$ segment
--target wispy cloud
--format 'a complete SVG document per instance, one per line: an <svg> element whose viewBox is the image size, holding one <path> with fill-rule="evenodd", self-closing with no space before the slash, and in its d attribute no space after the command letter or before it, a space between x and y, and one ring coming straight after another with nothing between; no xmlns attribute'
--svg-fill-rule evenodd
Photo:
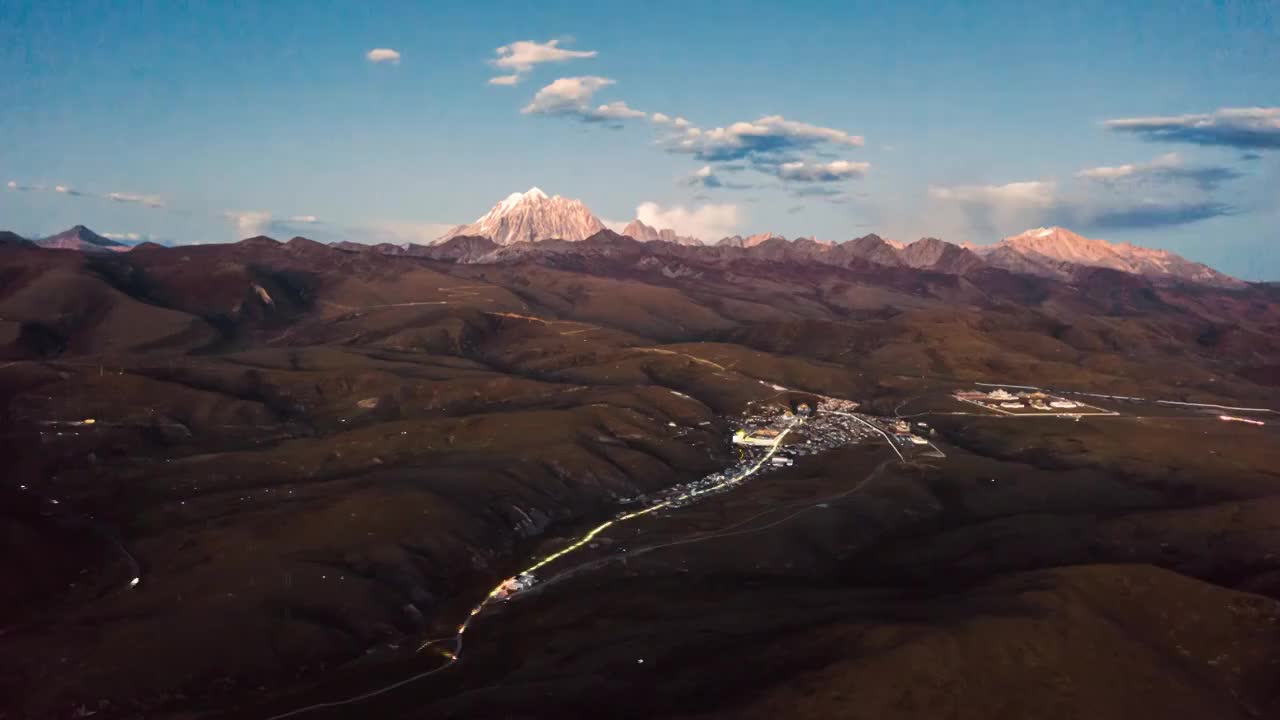
<svg viewBox="0 0 1280 720"><path fill-rule="evenodd" d="M10 190L28 192L42 192L51 191L57 194L72 197L95 197L121 203L139 204L151 208L165 208L165 201L157 195L147 195L128 192L118 192L96 193L78 190L68 185L62 184L56 184L52 187L39 184L27 185L11 179L5 186Z"/></svg>
<svg viewBox="0 0 1280 720"><path fill-rule="evenodd" d="M1140 202L1130 206L1113 208L1101 208L1091 215L1087 214L1080 218L1081 226L1103 229L1133 229L1156 228L1181 225L1233 214L1238 211L1232 206L1214 201L1154 201Z"/></svg>
<svg viewBox="0 0 1280 720"><path fill-rule="evenodd" d="M383 63L398 64L401 59L401 55L398 51L388 48L375 48L370 50L366 54L366 59L371 62L376 63Z"/></svg>
<svg viewBox="0 0 1280 720"><path fill-rule="evenodd" d="M1169 158L1159 158L1154 162L1112 167L1091 168L1076 175L1081 181L1064 187L1052 180L1027 181L996 185L933 186L929 190L929 198L959 211L968 230L987 240L1028 227L1043 225L1059 225L1085 230L1162 228L1193 223L1238 212L1235 207L1208 197L1206 190L1216 184L1201 175L1186 175L1191 183L1168 183L1159 185L1124 183L1128 180L1173 171L1190 174L1194 169L1182 168Z"/></svg>
<svg viewBox="0 0 1280 720"><path fill-rule="evenodd" d="M447 223L410 222L404 221L375 221L349 229L350 239L361 242L404 244L402 243L429 244L437 240L455 226Z"/></svg>
<svg viewBox="0 0 1280 720"><path fill-rule="evenodd" d="M1244 149L1280 149L1280 107L1252 107L1248 108L1222 108L1208 113L1162 116L1119 118L1105 121L1104 126L1113 131L1134 134L1148 141L1185 143L1208 146L1223 146Z"/></svg>
<svg viewBox="0 0 1280 720"><path fill-rule="evenodd" d="M132 243L149 242L154 242L158 241L158 237L154 235L146 233L130 232L103 232L99 234L106 238L118 241Z"/></svg>
<svg viewBox="0 0 1280 720"><path fill-rule="evenodd" d="M639 204L636 211L637 219L646 224L656 228L670 228L679 235L693 237L709 242L731 234L741 225L743 218L736 204L708 204L692 208L677 205L664 207L655 202L650 201Z"/></svg>
<svg viewBox="0 0 1280 720"><path fill-rule="evenodd" d="M589 51L570 50L559 47L560 40L554 39L543 43L527 40L517 41L500 47L495 50L496 57L489 62L492 66L508 72L509 74L492 78L488 82L495 85L516 85L523 75L531 71L538 64L566 61L576 59L596 57L597 52L593 50Z"/></svg>
<svg viewBox="0 0 1280 720"><path fill-rule="evenodd" d="M103 195L104 198L114 202L139 204L151 208L159 208L164 207L164 201L159 196L153 195L145 195L128 192L108 192Z"/></svg>
<svg viewBox="0 0 1280 720"><path fill-rule="evenodd" d="M1153 181L1178 182L1189 182L1206 191L1216 189L1221 183L1241 177L1243 174L1231 168L1223 166L1186 166L1178 153L1167 153L1145 163L1137 163L1089 168L1078 172L1076 176L1105 183Z"/></svg>

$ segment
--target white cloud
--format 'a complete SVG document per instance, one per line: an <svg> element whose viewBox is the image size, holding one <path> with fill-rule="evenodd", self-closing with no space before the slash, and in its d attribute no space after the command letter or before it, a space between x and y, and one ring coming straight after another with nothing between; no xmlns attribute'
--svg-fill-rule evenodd
<svg viewBox="0 0 1280 720"><path fill-rule="evenodd" d="M367 60L374 63L385 63L398 64L401 59L401 55L398 51L388 48L376 48L369 51L366 55Z"/></svg>
<svg viewBox="0 0 1280 720"><path fill-rule="evenodd" d="M864 138L841 130L790 120L778 115L762 117L752 122L737 122L728 126L704 130L694 126L682 118L677 118L671 123L684 130L683 134L669 141L667 147L671 152L690 153L705 161L730 161L753 157L759 160L761 156L814 147L826 143L855 147L864 145Z"/></svg>
<svg viewBox="0 0 1280 720"><path fill-rule="evenodd" d="M558 79L539 90L531 102L520 111L525 114L575 115L590 119L595 111L589 109L589 104L594 94L602 88L614 84L613 80L597 76L581 76Z"/></svg>
<svg viewBox="0 0 1280 720"><path fill-rule="evenodd" d="M666 124L671 122L672 118L665 114L660 112L656 112L651 115L651 121L657 124Z"/></svg>
<svg viewBox="0 0 1280 720"><path fill-rule="evenodd" d="M520 77L517 73L510 75L496 76L488 79L488 84L495 85L510 86L518 84Z"/></svg>
<svg viewBox="0 0 1280 720"><path fill-rule="evenodd" d="M590 112L592 117L602 119L627 119L645 117L647 113L630 108L624 101L615 101L610 103L601 105L594 110Z"/></svg>
<svg viewBox="0 0 1280 720"><path fill-rule="evenodd" d="M679 235L696 237L706 242L713 242L722 237L732 234L742 222L738 207L733 204L708 204L693 208L676 205L664 208L653 201L640 203L636 211L637 219L646 224L661 229L671 228Z"/></svg>
<svg viewBox="0 0 1280 720"><path fill-rule="evenodd" d="M559 62L582 58L591 58L597 55L597 51L581 51L569 50L558 47L560 41L554 39L543 43L527 40L517 41L497 48L495 52L497 57L489 62L495 67L518 74L530 72L536 64Z"/></svg>
<svg viewBox="0 0 1280 720"><path fill-rule="evenodd" d="M142 235L135 232L122 233L104 232L100 234L108 239L117 240L138 241L142 239Z"/></svg>
<svg viewBox="0 0 1280 720"><path fill-rule="evenodd" d="M288 218L289 221L293 223L304 224L315 224L321 221L315 215L296 215Z"/></svg>
<svg viewBox="0 0 1280 720"><path fill-rule="evenodd" d="M103 195L104 198L115 202L140 204L152 208L159 208L164 206L164 202L160 197L153 195L142 195L134 193L122 192L110 192Z"/></svg>
<svg viewBox="0 0 1280 720"><path fill-rule="evenodd" d="M854 162L843 160L837 160L826 163L811 163L799 161L782 163L776 166L776 174L780 179L804 182L831 182L864 176L871 166L869 162Z"/></svg>

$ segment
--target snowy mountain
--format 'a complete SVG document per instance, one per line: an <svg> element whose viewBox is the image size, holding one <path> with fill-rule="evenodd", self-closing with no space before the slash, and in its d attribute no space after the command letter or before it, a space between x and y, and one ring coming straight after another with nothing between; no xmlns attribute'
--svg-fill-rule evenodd
<svg viewBox="0 0 1280 720"><path fill-rule="evenodd" d="M1086 238L1061 227L1032 229L1004 239L993 245L968 247L988 264L1015 272L1061 278L1070 277L1076 267L1101 267L1155 279L1174 279L1225 287L1238 287L1244 285L1241 281L1166 250L1145 248L1126 243L1111 243L1104 240Z"/></svg>
<svg viewBox="0 0 1280 720"><path fill-rule="evenodd" d="M694 237L680 236L672 229L657 229L644 223L637 219L628 224L623 230L621 234L639 241L646 242L657 241L670 242L683 245L703 245L702 241Z"/></svg>
<svg viewBox="0 0 1280 720"><path fill-rule="evenodd" d="M523 193L513 193L472 224L455 226L439 238L438 243L459 236L485 237L500 245L507 245L518 242L531 242L553 239L581 241L603 229L604 225L579 201L556 196L549 196L535 187Z"/></svg>

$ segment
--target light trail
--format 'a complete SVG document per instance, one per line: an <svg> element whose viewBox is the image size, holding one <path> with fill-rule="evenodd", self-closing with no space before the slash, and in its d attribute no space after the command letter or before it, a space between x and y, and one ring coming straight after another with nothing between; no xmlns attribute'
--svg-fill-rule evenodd
<svg viewBox="0 0 1280 720"><path fill-rule="evenodd" d="M1237 407L1214 404L1185 402L1162 400L1155 400L1157 404L1185 406L1210 408L1248 412L1261 412L1274 413L1278 411L1268 408L1257 408Z"/></svg>
<svg viewBox="0 0 1280 720"><path fill-rule="evenodd" d="M464 636L474 620L491 604L510 595L510 587L522 576L530 574L582 548L608 528L740 483L760 470L777 452L786 436L805 420L798 417L792 424L781 431L765 454L744 471L715 485L674 496L641 510L625 514L597 525L572 544L539 560L521 571L497 584L483 599L470 610L467 616L458 626L453 636L454 650L440 650L447 661L441 666L374 690L344 699L313 704L270 717L266 720L282 720L312 711L352 705L381 695L452 667L461 657ZM418 652L450 638L446 637L427 641L417 648Z"/></svg>
<svg viewBox="0 0 1280 720"><path fill-rule="evenodd" d="M972 384L987 387L1011 387L1019 389L1042 390L1042 388L1034 386L1018 385L1006 383L993 383L975 382Z"/></svg>

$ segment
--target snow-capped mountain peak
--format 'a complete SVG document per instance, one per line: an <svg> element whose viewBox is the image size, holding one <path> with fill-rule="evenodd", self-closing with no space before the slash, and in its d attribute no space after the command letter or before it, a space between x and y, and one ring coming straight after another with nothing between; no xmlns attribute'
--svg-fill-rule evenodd
<svg viewBox="0 0 1280 720"><path fill-rule="evenodd" d="M1057 226L1036 228L1006 238L995 244L970 248L990 264L1013 271L1058 277L1069 277L1072 266L1100 267L1153 278L1176 279L1222 286L1240 286L1241 281L1218 272L1200 263L1190 261L1170 251L1083 237L1069 230Z"/></svg>
<svg viewBox="0 0 1280 720"><path fill-rule="evenodd" d="M550 239L577 241L583 240L606 227L580 201L547 194L536 186L527 191L512 193L473 223L450 228L438 241L444 241L457 236L478 236L488 238L501 246L517 242L532 242Z"/></svg>

